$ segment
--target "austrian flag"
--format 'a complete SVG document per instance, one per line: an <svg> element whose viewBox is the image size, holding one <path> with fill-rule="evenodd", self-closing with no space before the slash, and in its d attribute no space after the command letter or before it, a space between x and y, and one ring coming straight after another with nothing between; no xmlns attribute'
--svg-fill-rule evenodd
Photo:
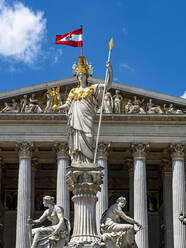
<svg viewBox="0 0 186 248"><path fill-rule="evenodd" d="M61 35L56 35L56 41L53 43L57 44L60 44L67 45L75 47L81 47L83 46L82 35L82 28L75 30L65 34Z"/></svg>

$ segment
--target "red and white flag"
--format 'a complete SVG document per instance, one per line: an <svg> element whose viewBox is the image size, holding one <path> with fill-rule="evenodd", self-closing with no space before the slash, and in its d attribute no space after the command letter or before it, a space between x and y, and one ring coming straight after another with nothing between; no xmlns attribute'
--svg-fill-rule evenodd
<svg viewBox="0 0 186 248"><path fill-rule="evenodd" d="M67 45L75 47L81 47L83 46L82 35L82 28L75 30L65 34L61 35L56 35L56 41L53 43L57 44L60 44Z"/></svg>

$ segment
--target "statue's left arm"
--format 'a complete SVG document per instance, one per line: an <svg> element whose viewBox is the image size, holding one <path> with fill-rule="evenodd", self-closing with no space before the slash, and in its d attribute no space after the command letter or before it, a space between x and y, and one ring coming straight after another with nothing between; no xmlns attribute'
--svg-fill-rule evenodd
<svg viewBox="0 0 186 248"><path fill-rule="evenodd" d="M55 206L56 210L56 213L58 217L59 221L53 234L54 235L58 233L60 233L58 232L62 229L64 222L64 209L63 208L59 206Z"/></svg>

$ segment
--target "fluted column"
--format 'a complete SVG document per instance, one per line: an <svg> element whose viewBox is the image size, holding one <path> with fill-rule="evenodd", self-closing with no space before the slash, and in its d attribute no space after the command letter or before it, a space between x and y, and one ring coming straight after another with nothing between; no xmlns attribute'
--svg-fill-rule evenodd
<svg viewBox="0 0 186 248"><path fill-rule="evenodd" d="M134 144L132 145L134 164L134 219L142 225L144 229L143 229L136 234L136 241L138 248L148 248L148 222L147 201L147 196L146 175L146 149L148 145L144 144Z"/></svg>
<svg viewBox="0 0 186 248"><path fill-rule="evenodd" d="M184 212L185 206L185 180L184 159L184 149L185 151L184 145L180 144L173 144L175 145L171 145L172 167L172 187L173 207L173 223L174 243L174 247L177 248L185 248L186 242L185 226L180 222L178 218L181 212Z"/></svg>
<svg viewBox="0 0 186 248"><path fill-rule="evenodd" d="M164 214L163 218L165 227L165 235L164 239L165 243L165 248L173 248L173 227L172 208L172 177L171 164L169 160L163 159L162 162L162 167L163 185L163 199L164 205L163 203L164 209L163 207Z"/></svg>
<svg viewBox="0 0 186 248"><path fill-rule="evenodd" d="M125 162L128 167L129 179L129 212L131 217L135 216L134 215L134 171L133 160L131 159L127 159Z"/></svg>
<svg viewBox="0 0 186 248"><path fill-rule="evenodd" d="M70 215L70 198L69 187L66 182L66 169L69 165L68 147L67 143L56 143L55 145L57 156L57 190L56 201L58 205L63 207L64 209L64 214L67 219L69 219Z"/></svg>
<svg viewBox="0 0 186 248"><path fill-rule="evenodd" d="M109 146L108 144L100 143L99 142L97 156L97 161L98 165L104 168L103 173L103 183L101 186L101 191L97 193L98 199L98 201L96 207L96 214L97 228L99 234L100 232L100 222L102 215L104 212L108 207L108 170L107 166L108 150Z"/></svg>
<svg viewBox="0 0 186 248"><path fill-rule="evenodd" d="M19 154L19 166L18 187L18 196L17 213L17 217L16 238L16 248L29 248L29 239L27 227L27 219L31 212L31 149L33 145L32 143L26 142L22 142L17 144L17 146Z"/></svg>
<svg viewBox="0 0 186 248"><path fill-rule="evenodd" d="M32 162L31 167L31 214L32 218L34 216L35 208L35 177L38 165L38 159L35 157L34 157L31 162Z"/></svg>

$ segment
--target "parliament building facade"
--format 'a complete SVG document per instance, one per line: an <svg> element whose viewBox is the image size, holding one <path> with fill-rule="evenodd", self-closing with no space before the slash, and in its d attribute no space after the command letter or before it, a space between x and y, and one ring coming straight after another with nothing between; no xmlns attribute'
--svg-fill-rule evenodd
<svg viewBox="0 0 186 248"><path fill-rule="evenodd" d="M102 191L98 193L97 212L97 223L99 231L99 223L102 213L121 196L125 196L127 200L127 206L123 211L134 218L143 220L142 224L145 230L144 238L148 240L149 248L158 248L162 247L173 248L175 239L185 239L185 228L178 218L181 211L185 213L185 171L186 165L185 161L186 137L186 99L180 98L133 87L120 83L113 82L112 87L105 97L101 129L98 149L97 160L104 168L104 180L101 187ZM65 216L70 219L73 229L73 204L71 200L71 194L66 184L66 168L71 163L68 155L67 134L67 118L64 112L52 112L50 97L47 93L46 83L0 93L0 194L1 198L0 205L0 247L9 248L16 247L16 235L20 232L23 218L29 215L34 218L40 216L44 210L42 202L43 196L48 195L55 196L56 203L64 207ZM70 90L78 84L75 76L61 80L53 81L47 83L50 88L60 86L58 100L64 103ZM104 83L102 79L89 77L89 84ZM95 136L99 119L99 106L95 118ZM17 209L21 210L21 215L17 215Z"/></svg>

